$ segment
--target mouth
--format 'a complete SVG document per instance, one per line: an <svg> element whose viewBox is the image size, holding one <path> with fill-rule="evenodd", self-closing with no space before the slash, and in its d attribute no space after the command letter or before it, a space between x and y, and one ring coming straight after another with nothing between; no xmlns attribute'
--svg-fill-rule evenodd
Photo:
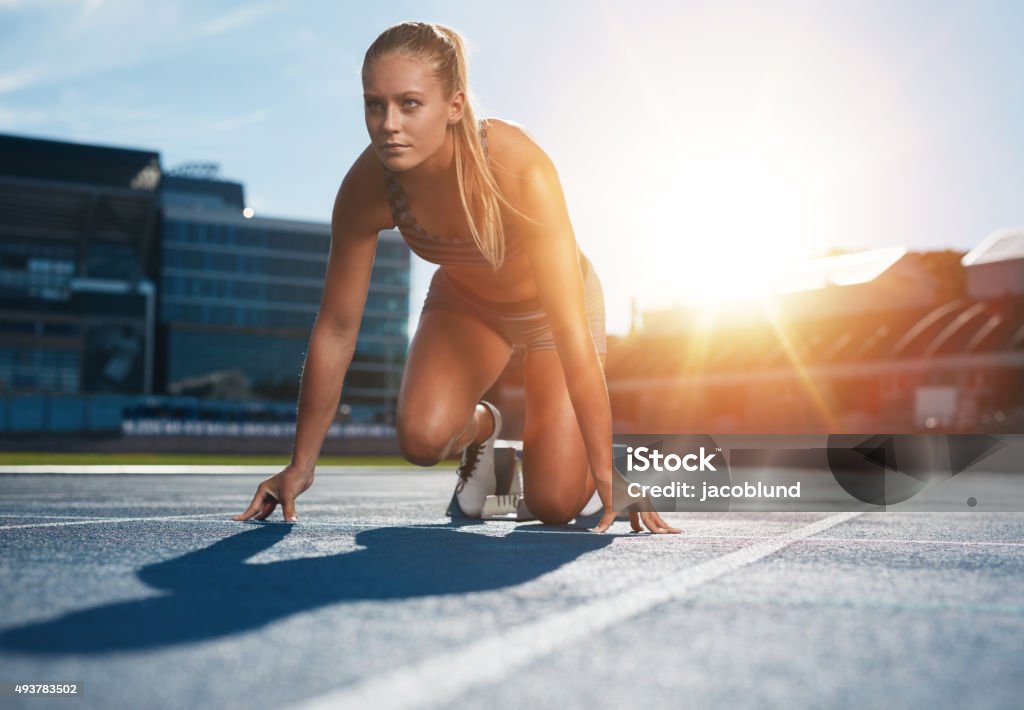
<svg viewBox="0 0 1024 710"><path fill-rule="evenodd" d="M387 143L382 146L385 150L400 149L410 147L406 144L392 143Z"/></svg>

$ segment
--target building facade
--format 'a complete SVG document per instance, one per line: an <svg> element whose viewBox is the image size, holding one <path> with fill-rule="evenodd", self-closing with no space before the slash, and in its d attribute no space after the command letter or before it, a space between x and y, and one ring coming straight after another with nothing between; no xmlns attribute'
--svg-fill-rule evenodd
<svg viewBox="0 0 1024 710"><path fill-rule="evenodd" d="M319 307L330 242L329 224L253 216L245 207L243 185L218 179L208 170L163 173L159 153L0 135L0 393L6 397L85 395L167 395L295 403L307 342ZM356 352L344 387L341 421L391 423L408 344L410 252L396 231L381 233ZM6 414L11 423L24 407L19 405Z"/></svg>
<svg viewBox="0 0 1024 710"><path fill-rule="evenodd" d="M155 391L154 364L155 286L158 270L156 247L159 230L159 156L155 152L103 147L0 135L0 391L11 392L98 393L135 393Z"/></svg>
<svg viewBox="0 0 1024 710"><path fill-rule="evenodd" d="M160 297L160 351L165 355L161 372L169 394L221 392L226 399L295 400L308 339L319 308L330 241L330 228L328 224L244 216L241 189L231 191L232 183L171 176L164 183ZM389 230L380 236L357 347L344 387L342 405L346 414L356 421L392 421L408 343L410 251L397 233Z"/></svg>

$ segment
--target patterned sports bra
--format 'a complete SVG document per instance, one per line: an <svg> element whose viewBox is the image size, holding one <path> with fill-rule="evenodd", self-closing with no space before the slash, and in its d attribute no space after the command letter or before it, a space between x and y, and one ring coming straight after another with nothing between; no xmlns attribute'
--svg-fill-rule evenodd
<svg viewBox="0 0 1024 710"><path fill-rule="evenodd" d="M388 201L395 224L412 251L428 262L447 265L490 266L473 240L455 239L446 239L432 235L420 226L411 212L407 198L396 174L384 165L385 182ZM506 260L516 257L524 252L525 246L519 238L507 238L506 247ZM487 138L485 124L480 121L480 133L485 153L487 149Z"/></svg>

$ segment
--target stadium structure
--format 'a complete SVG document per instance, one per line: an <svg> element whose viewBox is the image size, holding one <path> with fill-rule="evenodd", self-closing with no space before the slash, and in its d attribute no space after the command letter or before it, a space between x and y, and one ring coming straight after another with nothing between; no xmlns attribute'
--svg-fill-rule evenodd
<svg viewBox="0 0 1024 710"><path fill-rule="evenodd" d="M778 272L771 296L706 308L681 306L644 312L630 335L610 340L606 368L616 433L821 433L1018 432L1024 429L1024 228L998 230L968 252L912 252L902 247L889 247L810 260ZM522 367L512 367L492 393L501 400L511 426L523 419Z"/></svg>

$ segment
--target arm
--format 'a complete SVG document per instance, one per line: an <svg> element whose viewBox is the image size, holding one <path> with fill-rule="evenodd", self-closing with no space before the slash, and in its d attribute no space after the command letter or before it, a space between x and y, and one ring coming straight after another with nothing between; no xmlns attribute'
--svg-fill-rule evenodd
<svg viewBox="0 0 1024 710"><path fill-rule="evenodd" d="M291 463L284 470L261 483L248 509L234 520L266 519L281 502L285 521L296 521L295 498L313 484L315 467L326 433L336 414L344 379L353 356L366 300L379 230L385 227L374 218L372 186L373 173L367 174L365 152L346 177L338 191L332 215L331 242L320 309L310 337L301 378L295 439Z"/></svg>
<svg viewBox="0 0 1024 710"><path fill-rule="evenodd" d="M336 414L344 380L354 354L360 324L365 306L378 236L376 230L359 225L359 204L352 203L358 191L347 186L347 179L339 190L332 215L331 244L320 309L311 334L301 378L292 465L312 472L321 450L326 433Z"/></svg>
<svg viewBox="0 0 1024 710"><path fill-rule="evenodd" d="M568 391L584 441L590 466L603 501L609 506L612 462L612 417L603 369L589 330L586 311L584 285L578 259L577 247L557 172L550 160L537 146L525 168L517 207L534 222L515 218L515 228L523 234L541 302L551 323L557 350L565 375Z"/></svg>
<svg viewBox="0 0 1024 710"><path fill-rule="evenodd" d="M595 531L602 532L609 527L617 512L613 506L613 484L623 482L613 467L612 446L612 416L603 368L590 334L586 311L585 291L578 259L576 243L557 172L547 155L529 140L530 149L523 152L528 156L513 205L532 220L514 218L515 228L524 234L531 265L541 301L551 323L557 350L565 375L568 392L585 445L590 466L605 512ZM633 529L640 531L640 516L652 532L680 532L666 524L646 505L644 513L630 512Z"/></svg>

